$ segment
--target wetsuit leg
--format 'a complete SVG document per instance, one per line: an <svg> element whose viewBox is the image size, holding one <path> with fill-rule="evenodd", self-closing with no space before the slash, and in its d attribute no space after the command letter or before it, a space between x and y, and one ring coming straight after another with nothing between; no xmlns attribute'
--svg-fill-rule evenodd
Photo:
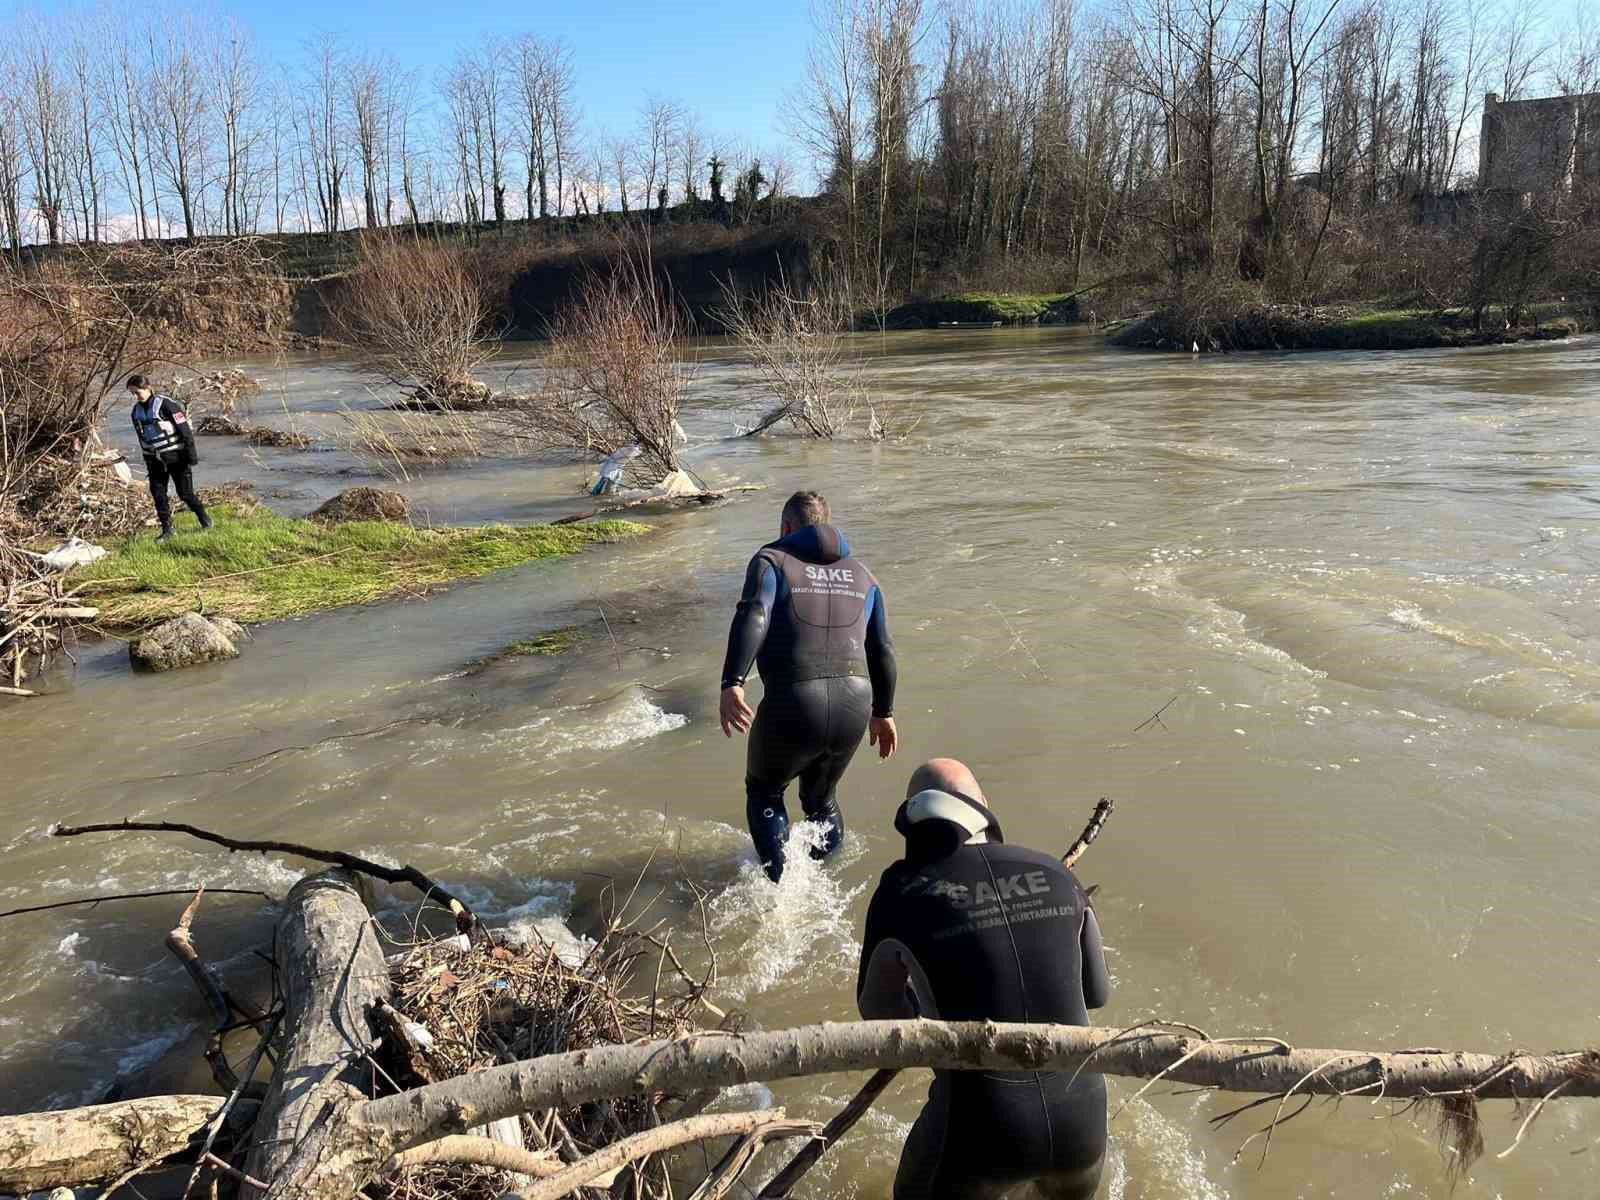
<svg viewBox="0 0 1600 1200"><path fill-rule="evenodd" d="M949 1080L937 1075L927 1105L908 1141L896 1182L896 1200L935 1196L939 1200L986 1200L1014 1193L1036 1192L1050 1200L1091 1200L1098 1186L1106 1143L1106 1106L1103 1080L1098 1076L1043 1073L985 1074Z"/></svg>
<svg viewBox="0 0 1600 1200"><path fill-rule="evenodd" d="M783 795L789 783L803 773L823 748L823 680L767 689L759 705L749 734L746 778L747 820L757 855L769 877L775 882L782 876L783 848L791 827Z"/></svg>
<svg viewBox="0 0 1600 1200"><path fill-rule="evenodd" d="M170 504L168 493L169 473L167 466L158 458L153 456L145 456L145 463L148 475L149 489L162 530L170 529L172 522Z"/></svg>
<svg viewBox="0 0 1600 1200"><path fill-rule="evenodd" d="M185 461L167 468L180 500L196 515L202 526L208 526L209 522L205 508L198 496L194 486L191 468Z"/></svg>
<svg viewBox="0 0 1600 1200"><path fill-rule="evenodd" d="M1015 1180L982 1178L969 1172L963 1159L967 1149L952 1142L951 1109L950 1090L946 1079L936 1074L925 1105L908 1135L897 1170L893 1192L894 1200L1000 1200L1016 1184Z"/></svg>
<svg viewBox="0 0 1600 1200"><path fill-rule="evenodd" d="M1092 1200L1098 1191L1104 1159L1090 1167L1077 1171L1052 1172L1034 1181L1033 1190L1042 1200Z"/></svg>
<svg viewBox="0 0 1600 1200"><path fill-rule="evenodd" d="M871 711L872 691L870 681L855 677L840 677L819 681L826 685L826 725L823 750L800 775L799 797L807 820L821 822L826 826L822 843L811 851L814 858L824 858L834 853L844 840L844 821L837 802L837 786L865 736Z"/></svg>

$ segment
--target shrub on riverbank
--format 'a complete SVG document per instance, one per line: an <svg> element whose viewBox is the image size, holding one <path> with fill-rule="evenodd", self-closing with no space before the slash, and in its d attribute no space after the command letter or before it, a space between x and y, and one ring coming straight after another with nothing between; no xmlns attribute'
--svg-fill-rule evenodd
<svg viewBox="0 0 1600 1200"><path fill-rule="evenodd" d="M695 360L684 354L681 342L691 331L686 312L653 266L647 242L621 247L608 270L590 275L550 329L543 390L505 418L511 430L541 448L596 462L634 447L623 468L629 482L642 486L656 485L680 469L679 452L685 439L677 418L695 373Z"/></svg>
<svg viewBox="0 0 1600 1200"><path fill-rule="evenodd" d="M439 585L637 535L644 527L624 521L601 521L583 525L420 529L390 521L353 522L329 526L308 520L287 518L261 511L246 518L227 506L216 511L216 528L202 533L181 520L178 537L161 545L139 534L106 558L71 577L101 611L99 624L111 630L127 630L193 610L199 602L206 613L251 622L288 618L332 608L419 593Z"/></svg>
<svg viewBox="0 0 1600 1200"><path fill-rule="evenodd" d="M1244 350L1398 350L1457 347L1564 338L1597 328L1595 320L1550 304L1530 310L1525 324L1479 327L1465 310L1375 309L1255 304L1213 315L1172 306L1127 322L1109 335L1108 343L1122 348L1189 351L1196 346L1204 352Z"/></svg>
<svg viewBox="0 0 1600 1200"><path fill-rule="evenodd" d="M371 234L360 240L361 260L337 294L331 312L338 335L353 348L362 367L377 381L411 389L414 398L446 410L459 400L480 399L488 390L474 378L476 370L493 355L494 311L484 282L466 251L460 246L401 235Z"/></svg>
<svg viewBox="0 0 1600 1200"><path fill-rule="evenodd" d="M912 328L935 327L941 324L1059 324L1078 320L1079 308L1076 298L1063 293L1047 294L973 292L940 299L909 302L893 309L886 315L885 324L890 328Z"/></svg>

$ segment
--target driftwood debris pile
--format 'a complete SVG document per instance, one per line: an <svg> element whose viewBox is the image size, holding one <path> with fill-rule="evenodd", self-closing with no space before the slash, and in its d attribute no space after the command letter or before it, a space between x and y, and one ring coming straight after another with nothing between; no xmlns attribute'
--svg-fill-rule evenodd
<svg viewBox="0 0 1600 1200"><path fill-rule="evenodd" d="M59 573L46 568L39 556L0 540L0 695L26 697L35 693L22 685L26 679L65 649L72 625L97 618L98 609L83 605L77 598L77 588L69 586Z"/></svg>
<svg viewBox="0 0 1600 1200"><path fill-rule="evenodd" d="M376 1059L386 1083L408 1089L535 1057L662 1037L682 1037L701 1028L696 1015L705 1012L704 985L680 970L667 942L656 942L614 919L597 940L547 940L534 930L512 938L498 933L472 942L460 936L422 943L391 960L392 997L378 1015L384 1038ZM618 1097L598 1103L559 1105L499 1122L489 1131L491 1139L513 1148L532 1147L553 1173L686 1111L663 1094ZM390 1195L417 1200L495 1200L529 1181L515 1155L496 1163L421 1154L402 1158L383 1180ZM646 1156L630 1164L631 1177L616 1188L624 1196L668 1194L667 1166L656 1156Z"/></svg>
<svg viewBox="0 0 1600 1200"><path fill-rule="evenodd" d="M204 996L215 1025L205 1053L221 1095L156 1097L51 1113L0 1117L0 1194L97 1184L107 1193L146 1173L180 1164L178 1189L145 1197L236 1194L246 1200L549 1200L601 1190L620 1200L720 1200L752 1169L764 1144L799 1137L806 1148L758 1194L780 1198L876 1098L896 1070L1089 1071L1147 1080L1122 1107L1162 1082L1255 1096L1213 1119L1219 1125L1251 1111L1267 1118L1246 1147L1324 1097L1441 1114L1448 1170L1458 1174L1483 1150L1482 1102L1513 1100L1516 1131L1501 1156L1516 1149L1544 1107L1558 1099L1600 1096L1600 1051L1480 1054L1426 1048L1385 1052L1305 1048L1268 1036L1212 1036L1190 1025L1156 1020L1120 1028L917 1020L834 1023L758 1032L741 1032L706 995L715 983L715 951L701 978L684 967L661 925L638 929L627 920L632 897L606 918L595 941L514 937L487 929L466 904L421 871L281 842L246 842L181 824L127 823L53 830L59 837L114 831L184 833L229 849L291 855L336 865L299 881L282 904L271 955L277 971L272 1003L259 1012L235 999L201 956L193 932L197 898L166 940ZM733 1085L860 1071L876 1074L826 1129L780 1110L712 1112ZM394 944L371 914L367 879L414 887L455 933ZM1095 839L1112 807L1105 801L1064 858L1069 864ZM721 1154L673 1156L673 1149L710 1142Z"/></svg>

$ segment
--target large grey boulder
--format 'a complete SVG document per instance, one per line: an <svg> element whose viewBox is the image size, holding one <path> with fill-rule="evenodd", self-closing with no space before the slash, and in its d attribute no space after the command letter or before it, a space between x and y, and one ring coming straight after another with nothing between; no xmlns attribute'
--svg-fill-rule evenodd
<svg viewBox="0 0 1600 1200"><path fill-rule="evenodd" d="M409 504L405 496L397 492L363 486L349 489L330 499L310 514L312 519L331 523L353 521L403 521L409 517Z"/></svg>
<svg viewBox="0 0 1600 1200"><path fill-rule="evenodd" d="M164 671L239 657L238 645L245 638L245 631L238 623L223 617L208 618L191 611L156 627L129 644L130 661L137 668L152 671Z"/></svg>

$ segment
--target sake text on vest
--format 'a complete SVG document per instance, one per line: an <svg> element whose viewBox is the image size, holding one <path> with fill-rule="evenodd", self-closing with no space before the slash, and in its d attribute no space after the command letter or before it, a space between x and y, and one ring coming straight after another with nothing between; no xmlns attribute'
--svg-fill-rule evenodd
<svg viewBox="0 0 1600 1200"><path fill-rule="evenodd" d="M854 584L854 572L850 568L806 565L803 571L808 579L819 582Z"/></svg>

